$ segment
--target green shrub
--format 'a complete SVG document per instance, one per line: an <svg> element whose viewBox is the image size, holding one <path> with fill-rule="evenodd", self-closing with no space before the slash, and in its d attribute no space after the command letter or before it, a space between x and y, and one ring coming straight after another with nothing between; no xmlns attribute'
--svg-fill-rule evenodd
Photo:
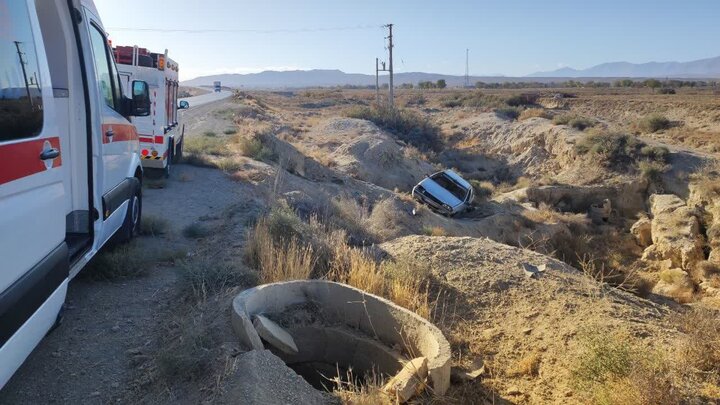
<svg viewBox="0 0 720 405"><path fill-rule="evenodd" d="M180 262L178 266L181 290L186 294L193 296L197 301L204 301L210 296L231 288L247 285L250 281L251 276L240 266L230 263L224 263L205 257L192 260Z"/></svg>
<svg viewBox="0 0 720 405"><path fill-rule="evenodd" d="M351 118L363 119L371 121L380 127L390 132L396 136L401 140L422 150L426 151L431 150L436 151L440 149L442 145L439 128L423 117L409 110L396 108L382 107L377 108L369 107L356 107L346 112L346 115Z"/></svg>
<svg viewBox="0 0 720 405"><path fill-rule="evenodd" d="M521 113L521 109L514 107L503 107L495 109L495 113L498 117L509 120L515 120L519 117Z"/></svg>
<svg viewBox="0 0 720 405"><path fill-rule="evenodd" d="M256 136L250 138L244 138L239 141L239 146L241 154L243 155L259 161L267 161L274 160L274 155L271 149L270 149L264 145L260 138Z"/></svg>
<svg viewBox="0 0 720 405"><path fill-rule="evenodd" d="M479 91L473 91L465 93L456 92L445 97L441 101L441 105L446 108L466 107L473 108L499 108L507 106L507 105L503 99L497 96L484 94Z"/></svg>
<svg viewBox="0 0 720 405"><path fill-rule="evenodd" d="M571 119L568 123L569 126L578 130L583 131L588 128L595 126L595 122L587 118L581 117L578 117Z"/></svg>
<svg viewBox="0 0 720 405"><path fill-rule="evenodd" d="M645 145L633 136L622 134L598 132L586 135L576 145L576 151L581 154L593 154L599 157L606 163L618 164L631 163L638 155L638 151Z"/></svg>
<svg viewBox="0 0 720 405"><path fill-rule="evenodd" d="M662 88L658 90L658 94L667 95L672 95L676 94L676 90L672 88Z"/></svg>
<svg viewBox="0 0 720 405"><path fill-rule="evenodd" d="M671 127L671 123L669 119L662 115L658 114L652 114L652 115L645 117L639 121L638 126L641 131L647 133L653 133L662 130L668 129Z"/></svg>
<svg viewBox="0 0 720 405"><path fill-rule="evenodd" d="M650 181L659 181L663 173L665 173L668 169L666 165L661 162L655 161L641 161L639 164L639 169L642 177Z"/></svg>
<svg viewBox="0 0 720 405"><path fill-rule="evenodd" d="M561 115L556 115L553 119L553 124L558 125L567 125L574 128L582 131L588 128L595 126L596 122L586 117L581 116L572 114L563 114Z"/></svg>
<svg viewBox="0 0 720 405"><path fill-rule="evenodd" d="M491 196L495 191L495 187L491 182L487 181L481 181L472 179L474 180L470 180L470 184L472 185L475 191L476 198L487 198Z"/></svg>
<svg viewBox="0 0 720 405"><path fill-rule="evenodd" d="M669 156L670 152L668 148L664 146L655 146L645 145L640 149L640 153L651 161L666 162Z"/></svg>
<svg viewBox="0 0 720 405"><path fill-rule="evenodd" d="M222 132L226 135L233 135L237 133L238 132L237 129L231 128L229 128L225 130Z"/></svg>
<svg viewBox="0 0 720 405"><path fill-rule="evenodd" d="M206 131L204 134L205 136L210 137L215 137L216 135L216 133L212 131Z"/></svg>
<svg viewBox="0 0 720 405"><path fill-rule="evenodd" d="M227 147L224 140L220 138L216 138L205 136L188 136L183 142L184 152L191 154L206 154L218 156L221 156L229 154Z"/></svg>

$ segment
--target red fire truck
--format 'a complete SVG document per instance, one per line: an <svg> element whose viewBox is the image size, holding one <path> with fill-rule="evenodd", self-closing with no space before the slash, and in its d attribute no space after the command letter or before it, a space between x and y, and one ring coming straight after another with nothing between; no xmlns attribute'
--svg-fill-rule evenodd
<svg viewBox="0 0 720 405"><path fill-rule="evenodd" d="M182 158L184 127L179 123L178 110L189 108L189 103L183 101L178 104L178 64L168 57L167 49L164 53L154 53L137 46L115 46L114 52L121 78L128 83L137 80L141 80L147 82L150 88L151 113L146 117L134 117L132 121L135 125L139 134L141 158L143 167L147 169L162 171L167 178L170 174L171 166Z"/></svg>

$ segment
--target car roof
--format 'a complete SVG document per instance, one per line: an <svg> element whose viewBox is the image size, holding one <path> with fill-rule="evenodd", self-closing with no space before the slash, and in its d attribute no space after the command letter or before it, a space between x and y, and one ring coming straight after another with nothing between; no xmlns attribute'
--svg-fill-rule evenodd
<svg viewBox="0 0 720 405"><path fill-rule="evenodd" d="M452 170L449 169L442 172L444 173L450 177L459 184L467 189L471 189L471 186L469 182L468 182L455 172Z"/></svg>

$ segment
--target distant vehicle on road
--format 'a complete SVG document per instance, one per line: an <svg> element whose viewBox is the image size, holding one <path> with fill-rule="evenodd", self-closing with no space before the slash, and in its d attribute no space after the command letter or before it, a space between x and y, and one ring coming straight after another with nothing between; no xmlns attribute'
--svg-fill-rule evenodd
<svg viewBox="0 0 720 405"><path fill-rule="evenodd" d="M214 84L214 91L217 92L221 92L222 90L222 86L220 81L215 81Z"/></svg>
<svg viewBox="0 0 720 405"><path fill-rule="evenodd" d="M184 141L184 126L179 123L178 110L189 108L189 103L185 101L178 102L178 95L179 83L178 77L179 67L177 63L168 57L167 49L163 54L150 52L146 49L135 46L118 46L113 49L121 78L128 84L135 80L142 80L148 83L150 90L150 101L152 106L150 115L145 117L136 117L131 120L138 129L142 164L144 168L152 170L161 171L165 177L169 177L172 164L181 161Z"/></svg>
<svg viewBox="0 0 720 405"><path fill-rule="evenodd" d="M469 210L474 199L474 191L472 186L458 174L451 170L445 170L427 177L412 189L412 197L425 204L435 211L444 215L451 216L461 212Z"/></svg>
<svg viewBox="0 0 720 405"><path fill-rule="evenodd" d="M139 232L142 209L142 169L140 161L138 135L130 117L149 116L151 107L148 84L140 79L127 83L130 90L125 92L104 28L92 0L0 0L0 171L0 344L0 389L4 385L51 328L59 322L69 283L109 240L126 241Z"/></svg>

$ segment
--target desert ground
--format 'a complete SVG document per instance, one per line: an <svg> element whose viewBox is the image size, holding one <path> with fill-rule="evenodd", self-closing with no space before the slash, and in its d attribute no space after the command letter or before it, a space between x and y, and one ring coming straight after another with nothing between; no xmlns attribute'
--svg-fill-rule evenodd
<svg viewBox="0 0 720 405"><path fill-rule="evenodd" d="M452 386L443 396L425 389L411 403L492 404L498 403L697 404L720 402L720 156L720 99L713 89L682 89L675 94L658 94L649 89L607 89L439 90L397 90L396 111L376 106L373 91L325 89L278 92L237 92L232 98L190 109L184 116L187 137L183 164L175 166L170 179L145 179L143 235L129 245L106 250L71 284L64 322L46 338L0 394L0 403L227 403L247 349L239 343L230 326L230 301L242 290L263 283L316 277L348 283L389 299L432 321L446 336L452 348ZM477 195L472 211L453 217L442 216L415 202L409 192L426 175L450 167L472 183ZM258 400L268 402L393 403L376 382L355 382L318 396L299 389L294 399L271 395ZM270 393L284 391L268 380L258 386ZM528 277L527 265L546 270Z"/></svg>

